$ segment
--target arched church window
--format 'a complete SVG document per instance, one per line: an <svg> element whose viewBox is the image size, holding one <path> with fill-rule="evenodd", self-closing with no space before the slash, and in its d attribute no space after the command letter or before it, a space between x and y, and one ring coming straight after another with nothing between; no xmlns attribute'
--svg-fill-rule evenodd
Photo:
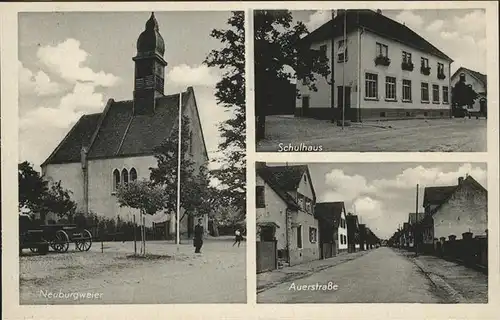
<svg viewBox="0 0 500 320"><path fill-rule="evenodd" d="M131 183L132 181L136 181L137 179L137 173L135 168L132 168L130 171L130 179Z"/></svg>
<svg viewBox="0 0 500 320"><path fill-rule="evenodd" d="M460 73L460 81L465 81L465 73Z"/></svg>
<svg viewBox="0 0 500 320"><path fill-rule="evenodd" d="M113 172L113 191L116 191L120 183L120 173L116 168Z"/></svg>
<svg viewBox="0 0 500 320"><path fill-rule="evenodd" d="M122 172L122 182L123 184L127 184L129 180L129 177L127 169L123 169Z"/></svg>

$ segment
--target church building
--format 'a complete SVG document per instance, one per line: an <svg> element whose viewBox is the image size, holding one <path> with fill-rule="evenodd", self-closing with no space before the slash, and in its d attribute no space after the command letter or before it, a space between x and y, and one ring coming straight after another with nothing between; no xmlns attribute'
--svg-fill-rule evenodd
<svg viewBox="0 0 500 320"><path fill-rule="evenodd" d="M132 220L135 214L138 219L139 211L126 207L120 208L116 198L117 187L121 184L139 179L150 179L150 167L157 167L157 162L153 150L169 137L178 134L179 107L181 103L182 114L189 119L189 136L181 139L189 139L189 153L198 168L207 165L208 157L193 88L189 86L185 92L169 95L164 94L164 74L167 63L164 59L165 43L159 32L158 22L152 13L137 41L137 54L133 58L135 69L133 99L124 101L109 100L101 113L83 115L41 166L44 178L53 181L60 181L63 187L72 191L72 198L77 203L79 211L115 219L119 216L122 220ZM146 225L150 227L153 223L163 225L167 237L175 234L175 225L176 217L175 213L160 213L146 217ZM180 232L182 238L191 237L197 220L181 210ZM202 218L207 231L208 216Z"/></svg>

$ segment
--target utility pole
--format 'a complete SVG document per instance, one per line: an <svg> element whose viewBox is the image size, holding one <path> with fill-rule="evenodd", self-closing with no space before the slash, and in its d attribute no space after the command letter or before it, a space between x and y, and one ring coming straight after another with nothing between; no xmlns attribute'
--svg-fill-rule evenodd
<svg viewBox="0 0 500 320"><path fill-rule="evenodd" d="M418 202L419 186L417 183L416 192L416 218L414 232L414 240L415 252L415 256L418 256L418 249L420 237L419 222L419 215L418 210L419 212Z"/></svg>
<svg viewBox="0 0 500 320"><path fill-rule="evenodd" d="M335 50L334 52L335 42L334 40L335 36L335 10L332 10L331 13L332 24L331 35L331 54L330 58L331 72L331 106L332 118L332 122L335 122L336 114L335 110L336 111L334 99L335 95L335 76L334 72L335 66Z"/></svg>
<svg viewBox="0 0 500 320"><path fill-rule="evenodd" d="M346 100L345 93L346 95L345 86L345 72L346 56L345 56L347 44L346 37L346 20L347 12L345 9L343 12L343 19L344 17L343 24L343 48L344 52L343 57L344 57L342 67L342 89L343 93L342 114L342 129L344 129L345 115L345 104Z"/></svg>

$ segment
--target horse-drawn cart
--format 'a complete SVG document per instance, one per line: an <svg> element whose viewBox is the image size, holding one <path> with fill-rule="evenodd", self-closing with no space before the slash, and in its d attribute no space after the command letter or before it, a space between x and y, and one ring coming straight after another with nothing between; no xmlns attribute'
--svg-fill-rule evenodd
<svg viewBox="0 0 500 320"><path fill-rule="evenodd" d="M77 225L71 224L57 224L37 225L31 220L29 216L23 215L19 215L19 222L20 250L28 248L33 252L36 253L46 254L50 248L55 251L60 253L67 252L69 248L69 245L72 241L75 245L75 249L79 251L88 251L92 245L92 234L86 229L78 228Z"/></svg>

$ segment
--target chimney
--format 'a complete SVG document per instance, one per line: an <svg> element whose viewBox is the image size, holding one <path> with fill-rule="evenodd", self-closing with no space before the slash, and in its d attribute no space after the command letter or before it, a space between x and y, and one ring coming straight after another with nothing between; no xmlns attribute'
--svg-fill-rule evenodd
<svg viewBox="0 0 500 320"><path fill-rule="evenodd" d="M382 14L382 10L380 9L378 9L376 10L377 14Z"/></svg>
<svg viewBox="0 0 500 320"><path fill-rule="evenodd" d="M458 180L458 185L461 185L463 183L464 179L464 177L459 177Z"/></svg>

